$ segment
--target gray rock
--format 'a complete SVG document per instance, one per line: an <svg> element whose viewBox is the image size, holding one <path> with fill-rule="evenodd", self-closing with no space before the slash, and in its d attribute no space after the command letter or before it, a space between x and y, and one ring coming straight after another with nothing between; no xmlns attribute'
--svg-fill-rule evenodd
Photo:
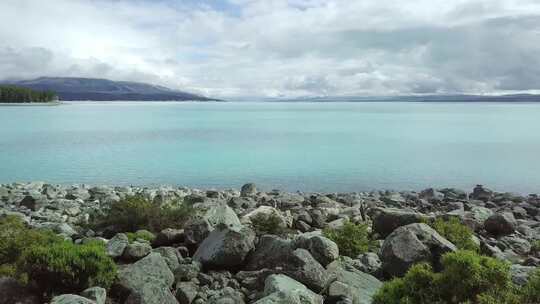
<svg viewBox="0 0 540 304"><path fill-rule="evenodd" d="M96 304L95 302L91 300L81 296L70 294L66 294L58 296L57 296L52 299L50 303L51 304Z"/></svg>
<svg viewBox="0 0 540 304"><path fill-rule="evenodd" d="M376 276L379 275L382 265L382 263L379 257L376 253L370 252L369 252L358 255L358 259L361 264L359 269L362 271Z"/></svg>
<svg viewBox="0 0 540 304"><path fill-rule="evenodd" d="M213 229L209 222L205 219L200 217L196 217L191 219L185 224L184 229L185 242L188 244L194 245L198 244L204 240L209 234Z"/></svg>
<svg viewBox="0 0 540 304"><path fill-rule="evenodd" d="M109 256L113 258L117 258L123 255L125 249L129 243L129 240L126 234L122 233L118 233L111 239L109 241L106 246L106 251Z"/></svg>
<svg viewBox="0 0 540 304"><path fill-rule="evenodd" d="M178 282L185 281L189 281L195 279L198 275L201 270L201 264L198 262L191 262L193 263L185 264L180 264L174 273L175 281Z"/></svg>
<svg viewBox="0 0 540 304"><path fill-rule="evenodd" d="M510 212L501 212L503 213L498 213L491 216L485 221L484 226L485 230L494 235L505 235L512 234L515 230L517 226L517 223L512 213Z"/></svg>
<svg viewBox="0 0 540 304"><path fill-rule="evenodd" d="M225 202L219 202L211 207L205 214L204 217L210 224L214 229L218 227L225 227L231 229L240 229L241 225L240 221L233 209L228 206Z"/></svg>
<svg viewBox="0 0 540 304"><path fill-rule="evenodd" d="M230 287L226 287L220 290L219 290L211 295L206 303L211 304L243 304L245 303L243 294L240 292L235 290Z"/></svg>
<svg viewBox="0 0 540 304"><path fill-rule="evenodd" d="M184 241L184 230L180 229L174 229L168 228L163 230L159 233L157 235L153 242L153 246L159 247L162 246L169 246L180 243Z"/></svg>
<svg viewBox="0 0 540 304"><path fill-rule="evenodd" d="M315 259L323 266L325 266L337 259L339 256L339 250L337 244L325 237L321 236L299 235L295 240L293 246L296 248L302 248L308 250Z"/></svg>
<svg viewBox="0 0 540 304"><path fill-rule="evenodd" d="M250 228L244 228L238 231L227 229L217 229L211 232L209 236L201 243L194 255L193 259L200 262L206 267L234 267L242 264L247 255L254 247L255 234Z"/></svg>
<svg viewBox="0 0 540 304"><path fill-rule="evenodd" d="M481 185L477 185L473 190L473 193L471 193L470 198L473 199L484 201L489 201L493 196L493 191L489 190L490 189L485 188Z"/></svg>
<svg viewBox="0 0 540 304"><path fill-rule="evenodd" d="M257 270L267 268L273 268L283 263L292 251L291 241L283 239L277 236L271 235L265 235L261 236L254 252L249 257L246 267L247 270Z"/></svg>
<svg viewBox="0 0 540 304"><path fill-rule="evenodd" d="M309 287L312 291L320 292L324 287L328 278L325 270L311 255L307 250L299 248L293 251L289 256L287 260L282 262L282 265L284 273Z"/></svg>
<svg viewBox="0 0 540 304"><path fill-rule="evenodd" d="M416 223L404 226L397 229L386 238L381 249L381 258L383 265L383 272L388 276L403 276L412 265L419 262L427 262L432 264L436 269L440 269L440 257L445 253L458 250L453 244L441 236L433 229L427 225L422 223Z"/></svg>
<svg viewBox="0 0 540 304"><path fill-rule="evenodd" d="M394 231L396 229L403 226L414 223L419 223L425 221L426 217L422 214L410 211L400 209L392 208L377 208L371 211L371 215L373 222L373 231L377 233L381 238L384 238Z"/></svg>
<svg viewBox="0 0 540 304"><path fill-rule="evenodd" d="M133 264L127 265L119 270L117 284L123 294L128 294L126 303L139 304L173 304L178 303L169 288L171 287L174 281L174 276L167 264L161 255L157 253L152 253Z"/></svg>
<svg viewBox="0 0 540 304"><path fill-rule="evenodd" d="M152 251L152 247L147 243L143 243L136 242L129 244L128 244L123 253L123 254L122 258L128 261L136 261L146 256Z"/></svg>
<svg viewBox="0 0 540 304"><path fill-rule="evenodd" d="M515 264L510 266L510 272L513 283L519 286L523 286L523 285L527 284L530 275L535 271L536 271L537 267L529 266L523 266Z"/></svg>
<svg viewBox="0 0 540 304"><path fill-rule="evenodd" d="M270 275L265 279L264 295L269 299L262 299L255 303L276 303L299 304L322 304L323 300L321 296L309 290L306 286L295 280L284 275Z"/></svg>
<svg viewBox="0 0 540 304"><path fill-rule="evenodd" d="M197 296L198 290L198 286L196 285L192 282L180 282L177 287L176 296L176 297L179 302L179 304L191 304L193 301Z"/></svg>
<svg viewBox="0 0 540 304"><path fill-rule="evenodd" d="M85 289L82 293L81 291L81 296L82 296L89 299L93 301L97 304L105 304L107 293L105 289L100 287L92 287L87 289Z"/></svg>
<svg viewBox="0 0 540 304"><path fill-rule="evenodd" d="M332 283L329 287L332 287L331 295L335 297L340 296L343 298L351 298L354 304L371 304L373 295L382 287L382 282L370 275L360 271L353 266L351 259L344 258L343 260L337 260L328 265L327 269L329 278ZM336 284L335 282L338 282L342 284Z"/></svg>
<svg viewBox="0 0 540 304"><path fill-rule="evenodd" d="M256 194L257 194L257 189L255 184L253 183L246 183L248 184L244 184L241 188L241 196L244 197L252 196Z"/></svg>
<svg viewBox="0 0 540 304"><path fill-rule="evenodd" d="M176 248L172 247L158 247L160 248L153 249L152 252L155 252L160 254L165 260L171 271L174 273L179 266L180 264L179 262L183 259L180 253Z"/></svg>

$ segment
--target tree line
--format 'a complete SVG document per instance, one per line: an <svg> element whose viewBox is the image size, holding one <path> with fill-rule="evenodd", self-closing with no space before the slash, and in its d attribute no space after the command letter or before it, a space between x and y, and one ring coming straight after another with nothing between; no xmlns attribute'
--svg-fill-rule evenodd
<svg viewBox="0 0 540 304"><path fill-rule="evenodd" d="M50 91L38 91L26 88L10 85L0 85L0 103L25 103L36 102L40 103L45 102L51 102L57 100L58 96L54 92Z"/></svg>

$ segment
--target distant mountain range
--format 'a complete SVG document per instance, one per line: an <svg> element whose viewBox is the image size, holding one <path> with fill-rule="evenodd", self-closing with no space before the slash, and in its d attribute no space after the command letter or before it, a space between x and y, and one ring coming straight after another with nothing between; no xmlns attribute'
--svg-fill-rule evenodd
<svg viewBox="0 0 540 304"><path fill-rule="evenodd" d="M98 101L186 101L190 100L197 101L215 101L216 99L209 98L200 95L174 90L161 86L135 82L119 81L113 81L105 79L87 78L49 77L41 77L33 80L13 81L6 83L36 90L47 90L54 91L58 96L60 100L67 101L81 101L85 100Z"/></svg>

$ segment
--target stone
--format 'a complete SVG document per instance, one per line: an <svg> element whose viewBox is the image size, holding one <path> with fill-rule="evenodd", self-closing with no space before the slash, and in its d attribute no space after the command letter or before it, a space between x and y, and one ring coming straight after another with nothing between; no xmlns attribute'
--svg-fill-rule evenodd
<svg viewBox="0 0 540 304"><path fill-rule="evenodd" d="M107 297L107 293L105 289L100 287L92 287L87 289L85 289L82 293L81 291L81 296L82 296L89 299L93 301L97 304L105 304L106 299Z"/></svg>
<svg viewBox="0 0 540 304"><path fill-rule="evenodd" d="M244 184L241 188L241 197L245 197L252 196L256 194L257 194L257 189L255 184L253 183L246 183L248 184Z"/></svg>
<svg viewBox="0 0 540 304"><path fill-rule="evenodd" d="M179 302L179 304L191 304L193 301L197 296L198 290L198 286L192 282L180 282L177 287L176 293L176 297Z"/></svg>
<svg viewBox="0 0 540 304"><path fill-rule="evenodd" d="M515 265L511 265L510 270L511 277L513 283L519 286L523 286L523 285L527 284L530 275L536 271L537 267L529 266L525 266L514 264Z"/></svg>
<svg viewBox="0 0 540 304"><path fill-rule="evenodd" d="M170 289L174 281L174 276L167 264L161 255L157 253L150 253L149 255L134 263L121 268L118 273L117 285L123 295L128 295L125 303L136 304L176 304L177 302Z"/></svg>
<svg viewBox="0 0 540 304"><path fill-rule="evenodd" d="M337 260L328 265L327 268L329 279L332 283L329 287L331 292L331 296L336 297L341 296L341 301L347 301L348 297L355 304L371 304L373 295L383 286L381 281L369 274L360 271L353 266L353 260L349 258L342 258L344 259Z"/></svg>
<svg viewBox="0 0 540 304"><path fill-rule="evenodd" d="M516 220L511 212L503 212L501 213L497 213L491 216L485 221L484 225L484 229L490 233L497 236L501 235L505 235L512 234L515 230L517 226Z"/></svg>
<svg viewBox="0 0 540 304"><path fill-rule="evenodd" d="M156 237L152 243L152 245L156 247L165 246L169 246L184 242L184 230L182 229L174 229L168 228L163 230L156 235Z"/></svg>
<svg viewBox="0 0 540 304"><path fill-rule="evenodd" d="M370 252L365 252L367 253L360 254L357 259L361 263L360 268L361 271L377 276L379 273L381 269L382 265L382 263L379 257L376 253Z"/></svg>
<svg viewBox="0 0 540 304"><path fill-rule="evenodd" d="M457 247L439 234L435 230L423 223L415 223L398 228L387 237L384 242L381 249L381 257L384 274L389 277L398 276L403 276L412 265L416 263L423 262L431 263L436 270L440 268L440 258L444 253L456 251Z"/></svg>
<svg viewBox="0 0 540 304"><path fill-rule="evenodd" d="M122 258L126 260L127 261L136 261L146 256L152 251L152 247L147 243L143 243L136 242L129 244L128 244L123 253Z"/></svg>
<svg viewBox="0 0 540 304"><path fill-rule="evenodd" d="M329 239L325 237L316 235L317 236L310 236L305 234L297 237L294 242L293 246L296 248L302 248L308 250L313 257L323 266L325 266L337 259L339 256L339 250L337 244Z"/></svg>
<svg viewBox="0 0 540 304"><path fill-rule="evenodd" d="M307 286L312 290L319 293L324 287L328 278L324 267L315 260L307 250L299 248L295 250L291 253L286 261L283 261L282 265L284 273Z"/></svg>
<svg viewBox="0 0 540 304"><path fill-rule="evenodd" d="M490 189L485 188L481 185L477 185L473 190L473 194L472 192L470 196L471 199L480 200L485 202L490 200L493 196L493 191L489 190Z"/></svg>
<svg viewBox="0 0 540 304"><path fill-rule="evenodd" d="M174 273L175 280L176 282L189 281L195 279L198 275L201 270L201 264L198 262L191 262L193 263L185 264L180 264Z"/></svg>
<svg viewBox="0 0 540 304"><path fill-rule="evenodd" d="M254 252L251 253L248 259L246 267L247 270L257 270L267 268L274 268L281 264L290 254L292 250L291 241L283 239L274 235L264 235L261 236Z"/></svg>
<svg viewBox="0 0 540 304"><path fill-rule="evenodd" d="M373 231L378 234L381 238L385 238L390 234L396 229L403 226L414 223L420 223L425 221L426 217L422 214L410 211L394 208L376 208L371 212L371 216L373 223Z"/></svg>
<svg viewBox="0 0 540 304"><path fill-rule="evenodd" d="M279 220L279 227L284 228L288 226L287 220L281 215L281 212L275 208L268 206L261 206L243 216L241 222L244 224L249 225L252 223L252 219L255 217L261 216L267 218L271 216L276 216Z"/></svg>
<svg viewBox="0 0 540 304"><path fill-rule="evenodd" d="M278 294L273 296L275 298L291 299L293 301L277 302L278 303L318 304L322 304L323 298L310 290L304 285L297 281L291 278L281 274L277 274L268 276L265 281L264 294L266 296L270 296L273 294ZM269 299L264 301L270 301Z"/></svg>
<svg viewBox="0 0 540 304"><path fill-rule="evenodd" d="M209 222L205 219L200 217L195 217L195 218L188 220L184 227L184 235L186 244L194 245L198 244L204 240L209 234L213 229Z"/></svg>
<svg viewBox="0 0 540 304"><path fill-rule="evenodd" d="M204 267L233 267L241 265L249 252L254 249L255 233L249 228L244 228L238 231L227 229L217 229L211 232L210 234L199 246L193 257L194 260L201 262Z"/></svg>
<svg viewBox="0 0 540 304"><path fill-rule="evenodd" d="M204 217L208 222L214 229L219 227L221 228L238 229L242 226L238 217L232 208L231 208L224 202L219 202L211 207L205 214Z"/></svg>
<svg viewBox="0 0 540 304"><path fill-rule="evenodd" d="M91 300L81 296L70 294L63 294L65 295L60 295L55 297L51 300L50 304L96 304L95 302Z"/></svg>
<svg viewBox="0 0 540 304"><path fill-rule="evenodd" d="M176 248L172 247L160 247L152 250L152 252L155 252L160 254L165 260L170 270L174 273L179 266L182 259L182 257L180 253Z"/></svg>
<svg viewBox="0 0 540 304"><path fill-rule="evenodd" d="M117 258L123 255L124 252L129 243L129 240L126 234L122 233L118 233L111 239L107 242L106 249L107 255L108 255L113 258Z"/></svg>

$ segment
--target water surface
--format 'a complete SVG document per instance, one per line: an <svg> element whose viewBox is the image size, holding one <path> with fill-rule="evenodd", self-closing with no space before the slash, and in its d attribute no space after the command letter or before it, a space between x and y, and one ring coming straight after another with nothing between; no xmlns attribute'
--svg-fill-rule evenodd
<svg viewBox="0 0 540 304"><path fill-rule="evenodd" d="M449 186L469 189L479 182L497 189L521 192L540 192L540 104L494 103L253 103L222 103L75 103L52 107L0 107L0 182L40 180L59 183L120 184L148 185L167 184L201 187L238 188L244 182L253 181L269 189L274 188L310 191L355 191L375 189L419 189L430 186Z"/></svg>

